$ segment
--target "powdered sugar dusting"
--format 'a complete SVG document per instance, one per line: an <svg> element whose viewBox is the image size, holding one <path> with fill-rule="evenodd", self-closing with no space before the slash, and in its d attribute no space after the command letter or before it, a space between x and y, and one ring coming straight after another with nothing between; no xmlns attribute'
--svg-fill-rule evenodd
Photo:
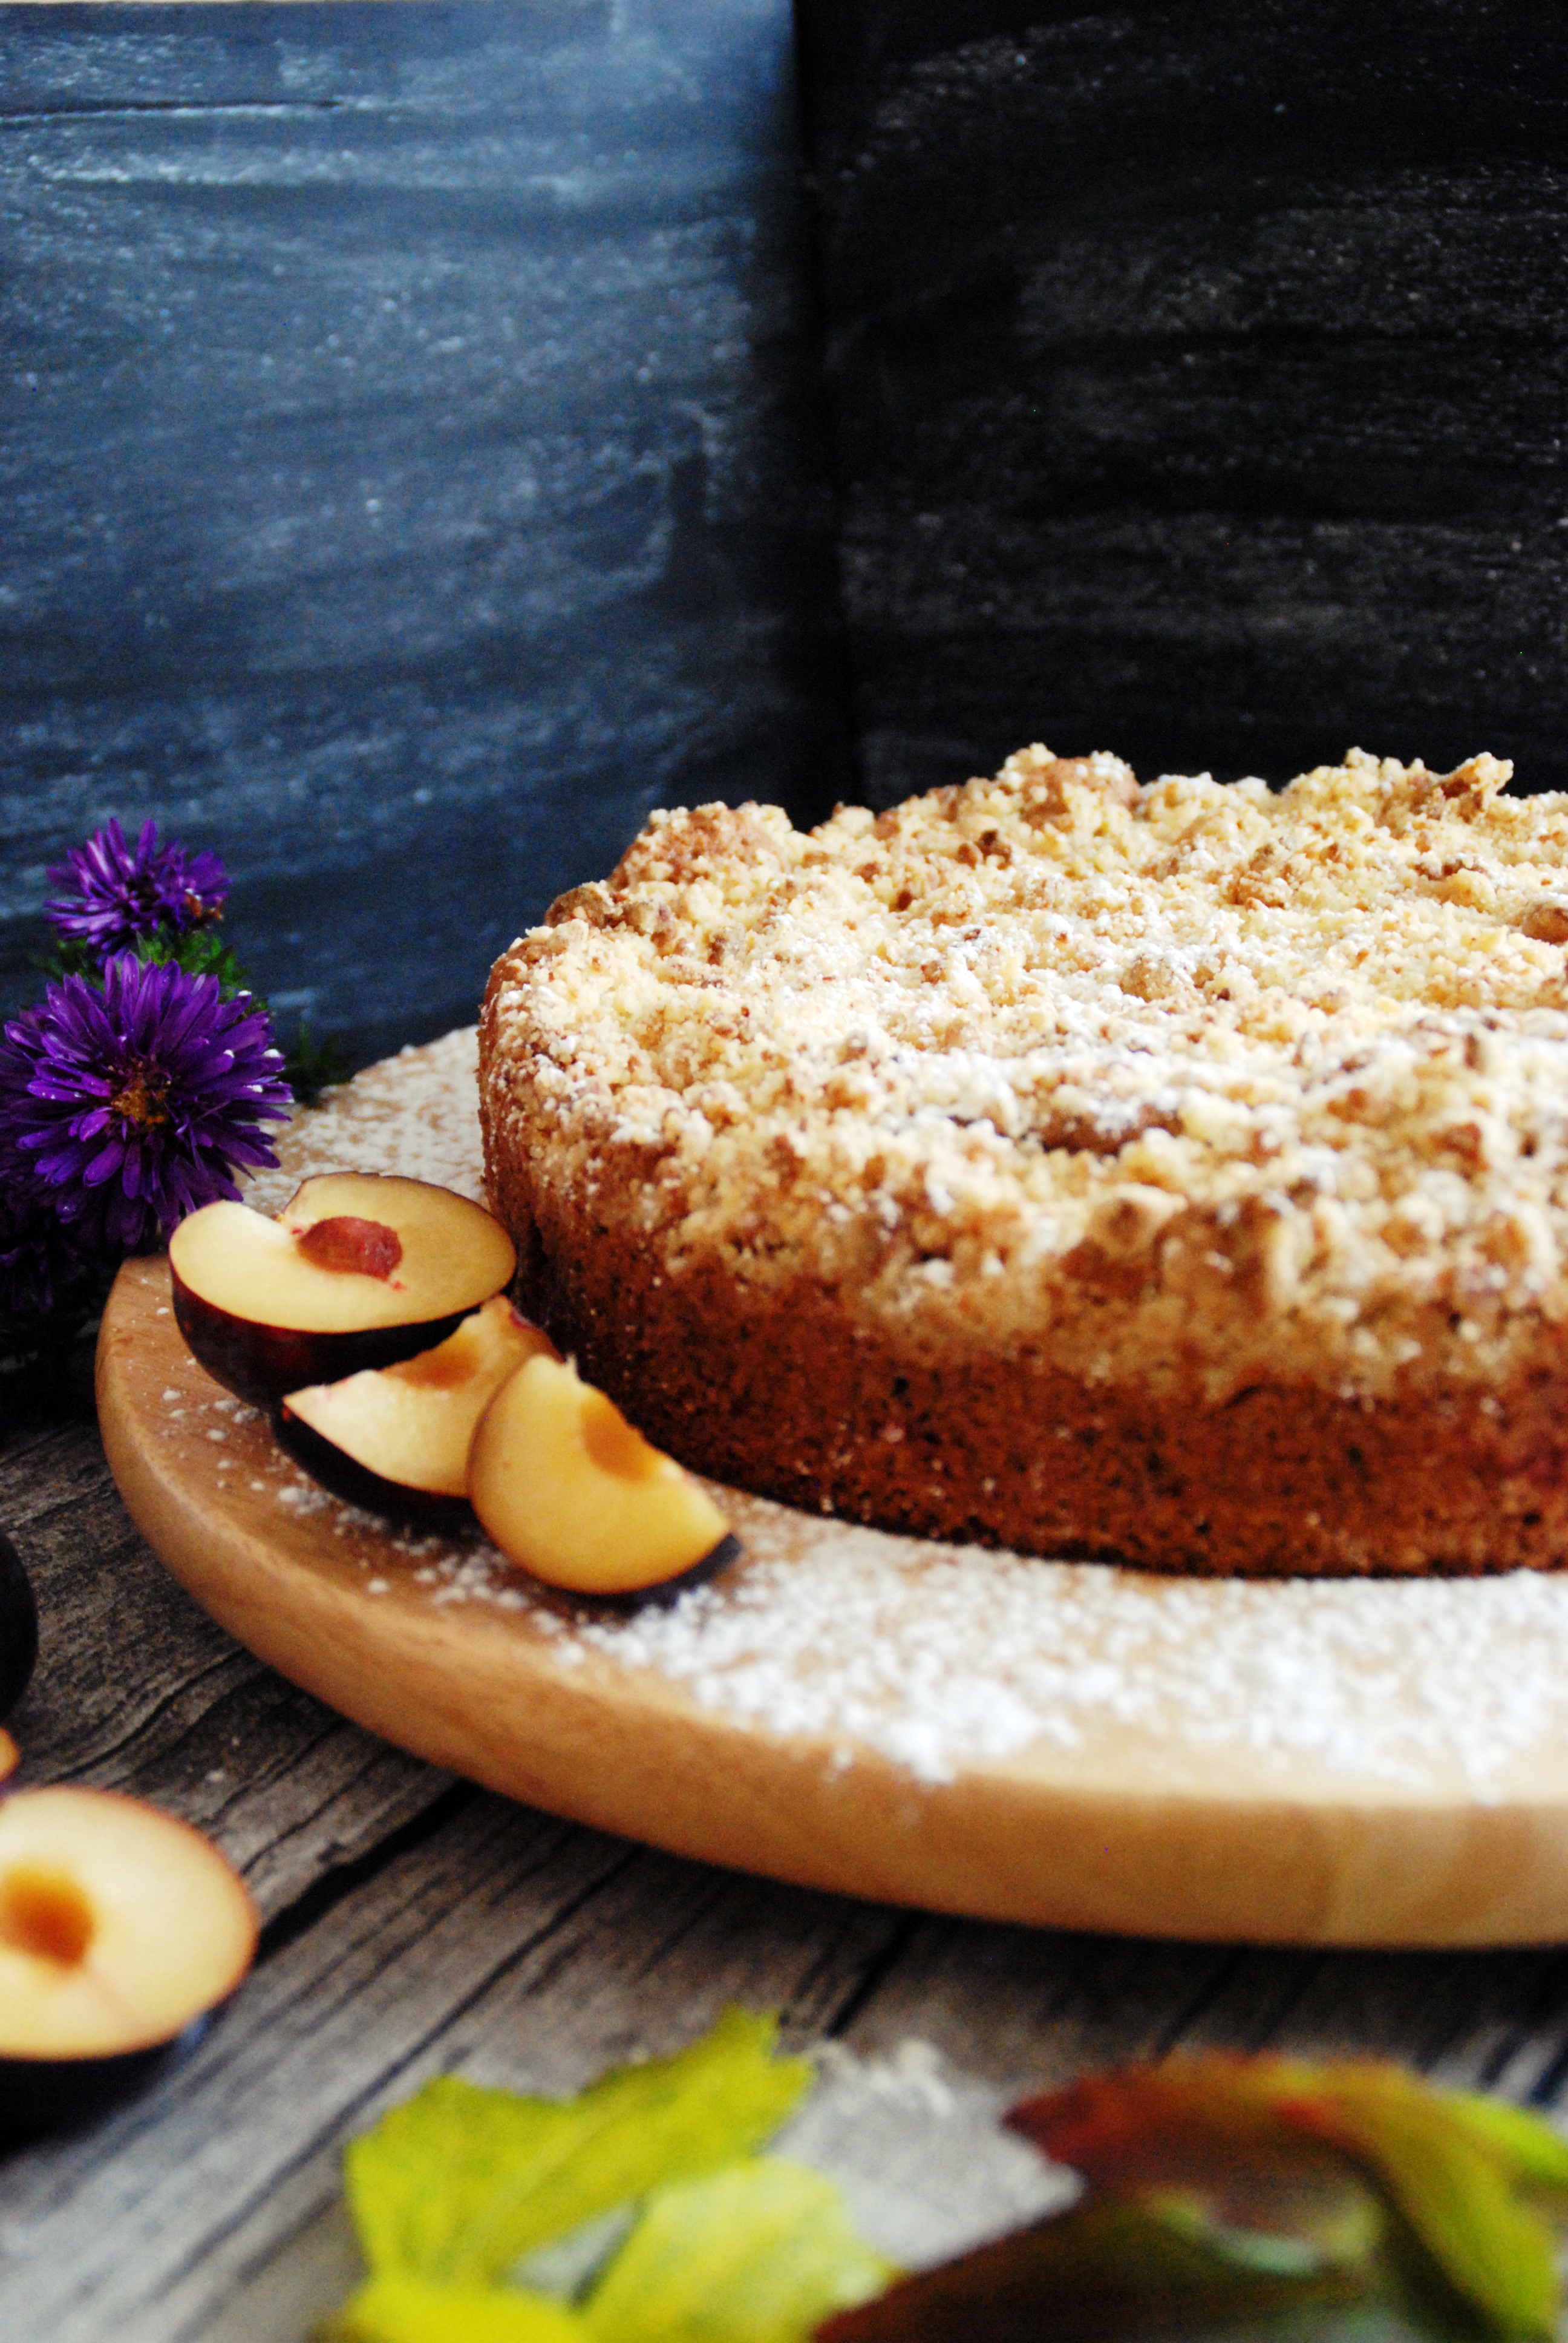
<svg viewBox="0 0 1568 2343"><path fill-rule="evenodd" d="M482 1602L521 1615L567 1667L599 1655L681 1684L705 1710L775 1733L819 1735L840 1765L868 1746L932 1783L1035 1747L1091 1755L1110 1732L1142 1735L1170 1753L1244 1749L1261 1770L1286 1774L1303 1764L1420 1789L1458 1785L1484 1800L1532 1762L1568 1755L1568 1580L1525 1572L1487 1580L1209 1582L938 1545L810 1517L760 1499L719 1493L747 1548L747 1560L718 1583L630 1614L574 1609L521 1580L481 1538L379 1544L382 1571L397 1570L435 1605ZM473 1034L460 1033L371 1071L294 1127L280 1185L327 1164L409 1172L481 1192ZM289 1471L277 1500L292 1509L320 1503L354 1529L364 1522Z"/></svg>
<svg viewBox="0 0 1568 2343"><path fill-rule="evenodd" d="M483 1184L477 1103L477 1030L465 1028L422 1047L411 1048L357 1076L352 1082L327 1093L320 1106L301 1112L278 1142L279 1169L258 1175L246 1188L246 1200L261 1211L276 1212L307 1175L337 1169L397 1173L451 1188L478 1202L483 1198Z"/></svg>
<svg viewBox="0 0 1568 2343"><path fill-rule="evenodd" d="M583 1644L684 1683L702 1705L780 1732L809 1732L875 1747L925 1780L950 1779L965 1764L1009 1758L1034 1745L1084 1752L1109 1724L1191 1748L1242 1747L1271 1769L1302 1761L1408 1784L1454 1778L1483 1797L1513 1763L1544 1747L1568 1754L1568 1584L1531 1572L1484 1581L1241 1583L1156 1578L1106 1567L947 1547L808 1519L759 1500L731 1504L749 1565L725 1587L695 1591L672 1608L576 1628Z"/></svg>

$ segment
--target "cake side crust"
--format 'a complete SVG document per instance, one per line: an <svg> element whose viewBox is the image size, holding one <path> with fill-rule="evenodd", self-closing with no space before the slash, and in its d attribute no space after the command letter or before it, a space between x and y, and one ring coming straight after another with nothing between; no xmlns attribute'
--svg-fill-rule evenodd
<svg viewBox="0 0 1568 2343"><path fill-rule="evenodd" d="M495 1203L508 1227L532 1230L520 1301L658 1444L711 1478L807 1508L914 1534L1176 1573L1241 1576L1478 1574L1559 1567L1568 1554L1568 1360L1559 1341L1483 1411L1464 1386L1349 1400L1312 1385L1258 1385L1214 1409L1149 1389L1087 1384L1025 1352L991 1356L891 1342L847 1321L832 1292L739 1288L708 1270L671 1278L626 1225L551 1201L516 1162L496 1167Z"/></svg>

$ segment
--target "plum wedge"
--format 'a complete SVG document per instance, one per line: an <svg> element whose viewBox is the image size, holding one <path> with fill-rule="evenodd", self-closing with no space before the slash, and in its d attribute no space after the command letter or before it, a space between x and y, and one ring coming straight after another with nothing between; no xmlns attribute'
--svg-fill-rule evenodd
<svg viewBox="0 0 1568 2343"><path fill-rule="evenodd" d="M504 1554L548 1585L583 1594L624 1596L671 1582L739 1551L716 1505L692 1476L634 1430L604 1393L580 1381L572 1363L540 1355L530 1360L504 1383L478 1423L468 1462L468 1493L480 1523Z"/></svg>
<svg viewBox="0 0 1568 2343"><path fill-rule="evenodd" d="M498 1294L464 1320L444 1342L403 1363L288 1393L283 1403L278 1436L307 1468L351 1501L397 1510L423 1499L459 1501L466 1496L468 1453L478 1421L502 1383L530 1358L558 1356L548 1337Z"/></svg>

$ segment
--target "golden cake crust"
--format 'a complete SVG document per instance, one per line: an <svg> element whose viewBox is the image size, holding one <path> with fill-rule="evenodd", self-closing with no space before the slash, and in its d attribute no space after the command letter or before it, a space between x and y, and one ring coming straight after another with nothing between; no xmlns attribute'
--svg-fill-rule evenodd
<svg viewBox="0 0 1568 2343"><path fill-rule="evenodd" d="M497 964L481 1023L481 1106L492 1198L520 1247L526 1294L556 1335L662 1445L715 1475L887 1526L1183 1570L1337 1573L1555 1566L1568 1546L1562 1413L1568 1222L1568 799L1503 797L1508 768L1483 756L1444 777L1356 754L1281 791L1181 777L1143 788L1111 757L1064 761L1036 747L986 779L797 833L774 808L655 815L608 883L575 890Z"/></svg>

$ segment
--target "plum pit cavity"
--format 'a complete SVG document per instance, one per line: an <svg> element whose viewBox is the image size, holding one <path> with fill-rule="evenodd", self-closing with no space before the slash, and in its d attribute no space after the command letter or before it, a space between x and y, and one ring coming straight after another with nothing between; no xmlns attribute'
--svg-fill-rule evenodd
<svg viewBox="0 0 1568 2343"><path fill-rule="evenodd" d="M608 1474L626 1482L639 1483L658 1477L662 1457L602 1393L588 1388L584 1393L581 1404L580 1427L583 1445L593 1463Z"/></svg>
<svg viewBox="0 0 1568 2343"><path fill-rule="evenodd" d="M96 1929L93 1910L78 1882L64 1871L39 1865L21 1864L0 1875L0 1946L64 1967L78 1966L85 1956Z"/></svg>
<svg viewBox="0 0 1568 2343"><path fill-rule="evenodd" d="M299 1249L313 1265L331 1272L360 1273L386 1281L401 1262L403 1249L397 1230L382 1222L356 1215L337 1215L316 1222L298 1235Z"/></svg>

